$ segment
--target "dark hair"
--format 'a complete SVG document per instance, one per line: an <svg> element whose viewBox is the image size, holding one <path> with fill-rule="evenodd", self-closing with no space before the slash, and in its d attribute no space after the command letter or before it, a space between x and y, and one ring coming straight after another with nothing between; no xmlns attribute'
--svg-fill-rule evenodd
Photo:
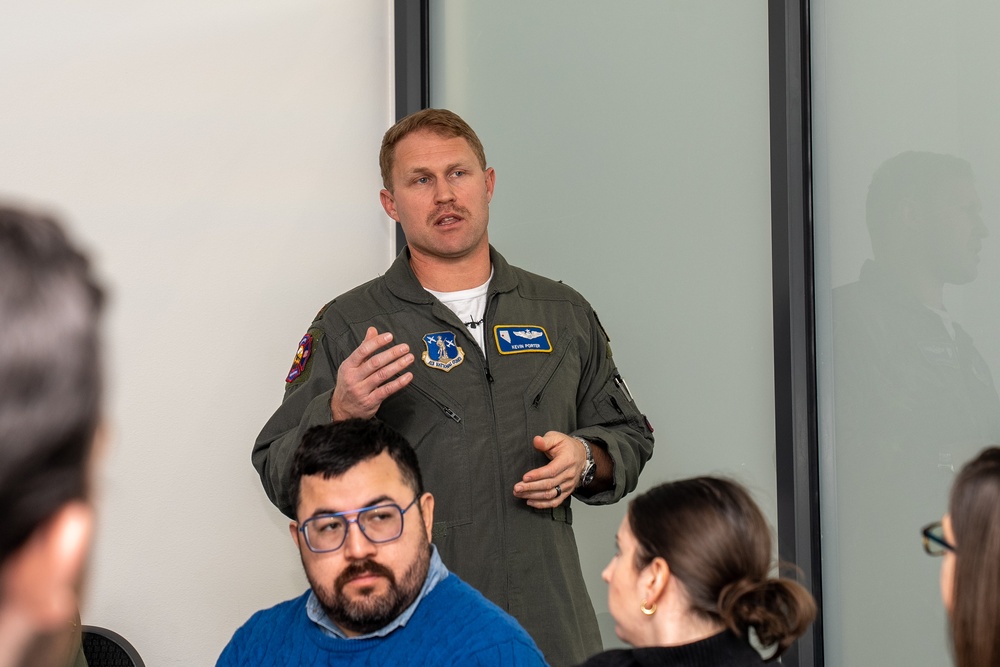
<svg viewBox="0 0 1000 667"><path fill-rule="evenodd" d="M395 148L400 141L411 133L422 130L428 130L446 138L463 137L477 157L481 168L485 170L487 164L483 145L474 131L462 118L450 110L442 109L425 109L409 115L396 123L384 134L379 156L380 169L384 187L389 190L393 190L392 171L395 160Z"/></svg>
<svg viewBox="0 0 1000 667"><path fill-rule="evenodd" d="M687 591L693 611L703 617L723 624L741 637L748 638L748 629L753 628L761 645L774 648L773 659L782 654L808 627L815 617L816 607L811 595L803 586L789 579L770 577L772 559L770 529L762 513L745 489L736 482L716 477L699 477L660 485L635 498L629 506L628 521L638 543L634 566L640 570L657 557L662 557Z"/></svg>
<svg viewBox="0 0 1000 667"><path fill-rule="evenodd" d="M374 419L348 419L313 427L308 430L294 454L289 495L293 510L298 506L301 478L307 475L321 475L325 478L339 477L358 464L386 452L396 463L404 480L419 497L425 491L415 451L403 436L382 422Z"/></svg>
<svg viewBox="0 0 1000 667"><path fill-rule="evenodd" d="M53 217L0 203L0 518L0 563L7 559L43 523L69 501L87 497L87 466L99 416L102 386L98 324L104 295L93 279L87 259L75 249Z"/></svg>
<svg viewBox="0 0 1000 667"><path fill-rule="evenodd" d="M956 547L953 599L950 623L957 667L974 667L1000 664L1000 448L994 446L985 449L961 470L952 489L949 509Z"/></svg>
<svg viewBox="0 0 1000 667"><path fill-rule="evenodd" d="M929 152L907 151L888 159L877 168L869 186L866 203L866 220L874 245L879 243L887 221L895 214L901 202L912 201L922 205L929 204L929 198L939 193L947 182L957 179L973 181L972 166L965 160L949 155Z"/></svg>

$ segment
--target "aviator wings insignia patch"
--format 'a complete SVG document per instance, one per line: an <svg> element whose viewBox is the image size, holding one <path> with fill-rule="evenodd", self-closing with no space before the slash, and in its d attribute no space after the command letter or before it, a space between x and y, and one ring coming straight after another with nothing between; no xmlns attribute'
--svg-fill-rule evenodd
<svg viewBox="0 0 1000 667"><path fill-rule="evenodd" d="M500 354L515 354L531 352L540 352L547 353L552 351L552 345L545 329L541 326L529 325L496 325L493 329L497 348Z"/></svg>

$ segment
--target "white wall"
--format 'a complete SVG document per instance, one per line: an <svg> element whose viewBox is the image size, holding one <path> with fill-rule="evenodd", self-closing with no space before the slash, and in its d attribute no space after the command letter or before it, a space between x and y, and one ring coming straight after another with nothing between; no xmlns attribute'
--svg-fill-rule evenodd
<svg viewBox="0 0 1000 667"><path fill-rule="evenodd" d="M379 140L392 119L392 21L390 0L183 0L166 3L127 0L49 0L5 5L0 30L0 194L57 207L92 253L113 297L108 317L109 419L115 434L99 479L100 524L82 620L111 628L131 639L149 665L211 665L234 630L255 610L299 594L306 585L283 518L269 505L248 458L255 435L278 403L296 345L315 312L332 296L383 271L390 261L392 228L377 202Z"/></svg>

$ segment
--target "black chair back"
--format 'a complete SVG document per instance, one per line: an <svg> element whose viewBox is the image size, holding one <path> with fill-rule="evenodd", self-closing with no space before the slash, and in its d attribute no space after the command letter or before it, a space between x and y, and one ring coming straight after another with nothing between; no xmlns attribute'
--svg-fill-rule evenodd
<svg viewBox="0 0 1000 667"><path fill-rule="evenodd" d="M95 626L83 625L82 630L82 641L83 651L89 667L145 667L144 663L135 648L122 636L108 629Z"/></svg>

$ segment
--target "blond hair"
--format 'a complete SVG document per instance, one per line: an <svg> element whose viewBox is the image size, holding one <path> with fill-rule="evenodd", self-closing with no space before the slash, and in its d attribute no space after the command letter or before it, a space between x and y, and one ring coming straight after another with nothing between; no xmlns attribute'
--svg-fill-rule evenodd
<svg viewBox="0 0 1000 667"><path fill-rule="evenodd" d="M427 130L445 138L463 137L476 156L482 169L486 169L486 158L483 146L473 129L458 115L448 109L425 109L409 115L399 121L386 132L383 138L379 156L380 169L384 187L392 192L392 171L395 161L395 148L402 139L416 131Z"/></svg>

